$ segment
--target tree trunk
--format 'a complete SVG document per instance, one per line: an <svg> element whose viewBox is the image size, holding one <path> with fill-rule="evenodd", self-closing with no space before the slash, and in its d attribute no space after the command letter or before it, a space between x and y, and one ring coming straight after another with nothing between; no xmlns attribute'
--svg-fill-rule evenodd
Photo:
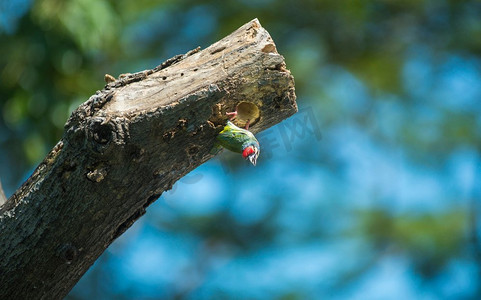
<svg viewBox="0 0 481 300"><path fill-rule="evenodd" d="M64 135L30 177L0 209L0 299L59 299L65 296L93 263L111 243L145 213L145 209L180 178L212 157L210 151L227 118L224 113L239 108L238 124L242 126L248 118L251 122L251 130L255 133L274 125L297 111L293 79L267 31L255 19L203 51L196 49L168 60L154 69L121 76L109 83L74 111L65 126Z"/></svg>

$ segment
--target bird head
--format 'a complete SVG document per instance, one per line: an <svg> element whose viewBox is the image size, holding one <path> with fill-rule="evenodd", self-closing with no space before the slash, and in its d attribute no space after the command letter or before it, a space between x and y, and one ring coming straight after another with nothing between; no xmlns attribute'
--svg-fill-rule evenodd
<svg viewBox="0 0 481 300"><path fill-rule="evenodd" d="M250 145L245 148L244 148L242 152L242 156L246 159L250 159L249 160L255 167L257 159L260 153L259 147L258 147L255 145Z"/></svg>

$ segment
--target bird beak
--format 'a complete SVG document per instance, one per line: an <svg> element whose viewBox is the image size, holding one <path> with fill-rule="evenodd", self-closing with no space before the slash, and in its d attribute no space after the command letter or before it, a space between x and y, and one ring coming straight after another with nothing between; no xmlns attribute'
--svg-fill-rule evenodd
<svg viewBox="0 0 481 300"><path fill-rule="evenodd" d="M248 158L251 163L255 166L256 166L257 156L255 155L250 155Z"/></svg>

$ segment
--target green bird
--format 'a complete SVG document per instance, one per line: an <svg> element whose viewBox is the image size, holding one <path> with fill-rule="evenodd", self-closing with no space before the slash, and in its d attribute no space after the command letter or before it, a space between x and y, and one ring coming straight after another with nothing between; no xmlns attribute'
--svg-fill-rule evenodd
<svg viewBox="0 0 481 300"><path fill-rule="evenodd" d="M235 125L230 121L227 121L227 124L217 137L218 146L221 146L229 150L237 153L241 153L244 158L247 159L255 166L258 157L260 153L260 147L259 143L255 137L251 132L246 129L240 128Z"/></svg>

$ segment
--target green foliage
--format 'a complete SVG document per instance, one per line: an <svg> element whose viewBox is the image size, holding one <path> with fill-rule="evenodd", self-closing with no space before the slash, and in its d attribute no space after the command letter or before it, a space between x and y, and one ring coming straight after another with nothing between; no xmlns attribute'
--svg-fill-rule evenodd
<svg viewBox="0 0 481 300"><path fill-rule="evenodd" d="M466 211L452 211L435 214L412 215L412 213L395 216L383 210L358 211L358 224L353 235L364 235L379 254L396 252L412 259L415 269L422 275L429 278L436 274L454 257L464 255L462 245L468 241L468 220L469 216Z"/></svg>

